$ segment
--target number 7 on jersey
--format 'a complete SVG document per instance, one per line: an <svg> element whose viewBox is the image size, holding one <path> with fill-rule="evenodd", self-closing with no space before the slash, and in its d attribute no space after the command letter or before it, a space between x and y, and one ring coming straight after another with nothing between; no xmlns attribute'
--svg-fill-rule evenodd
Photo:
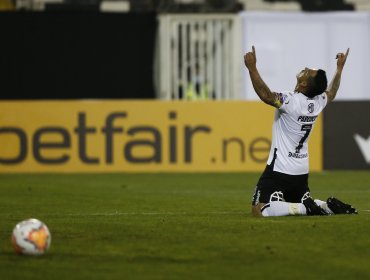
<svg viewBox="0 0 370 280"><path fill-rule="evenodd" d="M303 144L308 137L312 129L313 124L304 124L303 126L302 124L301 131L305 131L305 134L304 135L301 139L298 146L296 148L296 153L299 153L300 151L303 146Z"/></svg>

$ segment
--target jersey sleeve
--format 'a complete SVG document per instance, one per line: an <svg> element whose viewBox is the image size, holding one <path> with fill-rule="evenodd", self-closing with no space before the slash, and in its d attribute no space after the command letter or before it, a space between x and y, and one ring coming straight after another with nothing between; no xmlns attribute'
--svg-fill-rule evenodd
<svg viewBox="0 0 370 280"><path fill-rule="evenodd" d="M286 93L276 93L278 94L281 101L281 106L278 108L280 112L285 113L291 113L294 108L294 99L292 93L288 92Z"/></svg>
<svg viewBox="0 0 370 280"><path fill-rule="evenodd" d="M324 109L328 103L328 98L326 92L325 92L319 96L319 100L320 106Z"/></svg>

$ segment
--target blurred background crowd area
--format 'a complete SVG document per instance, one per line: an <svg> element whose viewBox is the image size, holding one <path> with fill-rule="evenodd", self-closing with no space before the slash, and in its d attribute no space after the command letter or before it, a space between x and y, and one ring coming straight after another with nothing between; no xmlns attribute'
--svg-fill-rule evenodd
<svg viewBox="0 0 370 280"><path fill-rule="evenodd" d="M151 12L168 13L216 13L228 13L237 12L243 10L283 11L327 11L360 10L370 10L370 0L0 0L0 10L7 11L32 10L40 11L55 10L96 10L110 12L125 12L146 13Z"/></svg>
<svg viewBox="0 0 370 280"><path fill-rule="evenodd" d="M286 90L291 88L296 72L306 66L326 69L331 76L335 65L328 55L351 47L351 62L348 66L347 78L342 84L339 99L370 99L366 81L370 70L370 55L368 51L370 44L370 0L0 0L0 23L2 27L0 51L0 100L41 99L149 99L176 100L254 100L258 98L249 81L243 62L243 55L254 44L258 48L260 72L273 89Z"/></svg>

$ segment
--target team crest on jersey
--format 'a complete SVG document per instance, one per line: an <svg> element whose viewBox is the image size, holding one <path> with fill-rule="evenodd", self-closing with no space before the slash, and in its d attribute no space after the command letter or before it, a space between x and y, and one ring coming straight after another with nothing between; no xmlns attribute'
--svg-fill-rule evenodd
<svg viewBox="0 0 370 280"><path fill-rule="evenodd" d="M308 109L309 113L313 113L314 111L314 103L310 103L308 106Z"/></svg>

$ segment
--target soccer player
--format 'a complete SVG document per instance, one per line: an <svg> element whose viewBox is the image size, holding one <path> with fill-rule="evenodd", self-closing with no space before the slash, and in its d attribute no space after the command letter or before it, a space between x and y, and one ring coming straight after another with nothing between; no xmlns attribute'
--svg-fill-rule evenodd
<svg viewBox="0 0 370 280"><path fill-rule="evenodd" d="M257 216L317 215L344 214L357 214L356 210L350 205L344 203L337 199L332 197L325 201L312 199L308 185L309 162L308 147L308 140L318 116L329 102L333 101L339 88L343 69L349 52L349 48L345 53L338 53L336 57L337 61L337 68L333 78L328 87L325 70L305 68L296 75L297 83L293 92L272 92L260 76L256 65L257 61L255 47L252 45L252 51L245 54L244 61L249 73L255 91L263 102L276 108L272 132L272 144L266 167L257 184L252 202L252 215Z"/></svg>

